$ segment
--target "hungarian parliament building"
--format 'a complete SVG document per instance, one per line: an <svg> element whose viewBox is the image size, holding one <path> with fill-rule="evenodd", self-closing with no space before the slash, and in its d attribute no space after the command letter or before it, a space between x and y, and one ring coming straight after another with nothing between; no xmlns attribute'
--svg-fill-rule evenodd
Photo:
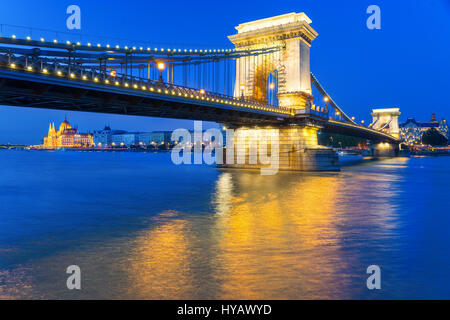
<svg viewBox="0 0 450 320"><path fill-rule="evenodd" d="M90 134L79 133L77 128L72 128L70 124L66 118L61 124L57 132L55 128L54 123L51 123L49 128L48 135L44 137L44 142L42 148L48 149L67 148L72 148L76 147L80 148L85 147L91 147L94 145L93 136Z"/></svg>

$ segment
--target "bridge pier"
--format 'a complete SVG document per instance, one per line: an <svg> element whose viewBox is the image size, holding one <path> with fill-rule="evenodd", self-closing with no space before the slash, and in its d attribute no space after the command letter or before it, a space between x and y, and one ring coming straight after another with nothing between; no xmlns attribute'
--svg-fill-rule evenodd
<svg viewBox="0 0 450 320"><path fill-rule="evenodd" d="M294 125L296 126L276 127L239 127L232 130L228 129L227 132L226 152L224 152L224 162L218 167L227 168L252 169L262 169L263 175L266 169L266 174L274 174L279 170L284 171L288 170L297 171L340 171L338 155L333 149L319 146L317 140L317 127L302 125Z"/></svg>
<svg viewBox="0 0 450 320"><path fill-rule="evenodd" d="M391 144L386 142L383 142L374 144L370 145L371 155L376 158L392 157L396 157L400 155L400 151L399 146L398 144Z"/></svg>

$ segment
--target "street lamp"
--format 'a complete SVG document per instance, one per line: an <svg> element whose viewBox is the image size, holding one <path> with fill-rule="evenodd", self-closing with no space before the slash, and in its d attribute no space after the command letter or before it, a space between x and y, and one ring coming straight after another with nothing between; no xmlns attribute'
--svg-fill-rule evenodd
<svg viewBox="0 0 450 320"><path fill-rule="evenodd" d="M239 88L241 92L241 99L244 100L244 96L245 86L246 88L245 84L241 84Z"/></svg>
<svg viewBox="0 0 450 320"><path fill-rule="evenodd" d="M159 82L163 82L163 78L162 74L163 70L164 72L165 66L164 62L158 62L157 65L157 67L159 71Z"/></svg>

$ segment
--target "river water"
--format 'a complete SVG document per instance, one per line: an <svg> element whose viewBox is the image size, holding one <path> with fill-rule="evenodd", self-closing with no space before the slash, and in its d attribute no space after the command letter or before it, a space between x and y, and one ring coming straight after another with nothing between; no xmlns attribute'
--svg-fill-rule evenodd
<svg viewBox="0 0 450 320"><path fill-rule="evenodd" d="M41 299L317 299L450 298L450 214L449 209L450 157L398 158L343 167L340 173L279 173L273 176L262 176L256 171L221 170L205 165L175 166L167 153L143 153L0 151L0 299L30 298ZM81 290L68 290L66 269L70 264L81 267ZM378 265L381 269L381 290L367 290L368 265Z"/></svg>

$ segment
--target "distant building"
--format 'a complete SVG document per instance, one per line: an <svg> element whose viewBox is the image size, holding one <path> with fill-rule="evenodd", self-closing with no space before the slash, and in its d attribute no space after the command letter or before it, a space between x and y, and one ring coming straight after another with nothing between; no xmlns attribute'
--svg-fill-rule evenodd
<svg viewBox="0 0 450 320"><path fill-rule="evenodd" d="M405 123L400 124L400 136L407 144L411 145L416 144L421 142L422 137L423 133L432 128L434 128L444 136L448 139L449 137L449 131L447 123L445 119L442 119L439 123L436 119L436 115L432 114L431 121L422 123L419 121L417 121L413 118L408 118Z"/></svg>
<svg viewBox="0 0 450 320"><path fill-rule="evenodd" d="M144 145L154 145L171 144L171 132L169 131L153 131L155 132L151 132L139 133L138 136L139 144Z"/></svg>
<svg viewBox="0 0 450 320"><path fill-rule="evenodd" d="M129 147L130 146L137 145L139 141L138 140L138 135L137 133L129 132L125 132L117 133L119 132L114 132L111 137L112 141L112 146L125 146Z"/></svg>
<svg viewBox="0 0 450 320"><path fill-rule="evenodd" d="M79 133L77 128L72 128L70 124L67 120L67 117L61 124L57 132L55 128L54 123L51 123L49 128L48 135L44 137L44 142L42 146L44 148L50 149L68 147L90 147L94 145L93 136L90 134Z"/></svg>
<svg viewBox="0 0 450 320"><path fill-rule="evenodd" d="M93 135L94 141L95 146L110 146L112 142L112 135L111 128L108 126L104 126L106 127L102 130L96 131L95 130Z"/></svg>
<svg viewBox="0 0 450 320"><path fill-rule="evenodd" d="M94 131L93 136L95 146L100 147L115 147L120 146L124 147L137 146L153 146L155 147L163 145L169 147L182 141L182 136L176 142L171 139L172 135L172 131L135 132L129 132L122 130L112 130L109 126L105 126L104 130ZM202 133L202 144L215 146L218 143L205 138L204 130ZM188 130L191 137L191 143L193 146L194 133L192 130Z"/></svg>
<svg viewBox="0 0 450 320"><path fill-rule="evenodd" d="M154 145L154 146L163 144L168 145L172 144L171 137L172 131L139 132L129 132L122 130L111 130L110 126L105 126L104 130L95 131L93 137L94 135L94 140L95 146L105 147L118 146L124 146L129 147L135 145L140 145L145 146Z"/></svg>

